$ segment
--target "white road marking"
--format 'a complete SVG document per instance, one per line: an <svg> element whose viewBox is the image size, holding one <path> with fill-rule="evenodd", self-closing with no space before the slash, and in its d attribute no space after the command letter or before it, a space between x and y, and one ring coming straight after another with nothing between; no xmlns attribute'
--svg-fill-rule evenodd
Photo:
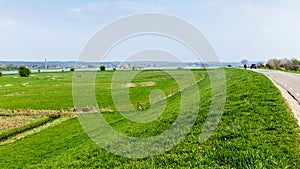
<svg viewBox="0 0 300 169"><path fill-rule="evenodd" d="M287 86L287 84L283 84L286 86Z"/></svg>
<svg viewBox="0 0 300 169"><path fill-rule="evenodd" d="M293 88L290 88L290 90L293 90Z"/></svg>
<svg viewBox="0 0 300 169"><path fill-rule="evenodd" d="M298 93L295 94L298 96L300 95L299 93Z"/></svg>

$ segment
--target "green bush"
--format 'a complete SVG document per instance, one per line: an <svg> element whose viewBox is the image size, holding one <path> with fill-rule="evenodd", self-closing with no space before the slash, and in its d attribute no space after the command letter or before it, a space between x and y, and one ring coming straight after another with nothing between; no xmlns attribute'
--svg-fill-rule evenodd
<svg viewBox="0 0 300 169"><path fill-rule="evenodd" d="M70 71L73 71L71 72L75 71L75 68L71 68Z"/></svg>
<svg viewBox="0 0 300 169"><path fill-rule="evenodd" d="M0 78L2 76L2 72L0 72Z"/></svg>
<svg viewBox="0 0 300 169"><path fill-rule="evenodd" d="M19 75L22 77L28 77L31 73L30 69L28 69L28 68L24 66L20 66L18 69L19 71Z"/></svg>
<svg viewBox="0 0 300 169"><path fill-rule="evenodd" d="M264 66L265 65L261 62L260 62L258 63L257 64L257 68L263 68Z"/></svg>
<svg viewBox="0 0 300 169"><path fill-rule="evenodd" d="M101 67L100 65L100 70L103 71L105 71L105 66L103 64Z"/></svg>

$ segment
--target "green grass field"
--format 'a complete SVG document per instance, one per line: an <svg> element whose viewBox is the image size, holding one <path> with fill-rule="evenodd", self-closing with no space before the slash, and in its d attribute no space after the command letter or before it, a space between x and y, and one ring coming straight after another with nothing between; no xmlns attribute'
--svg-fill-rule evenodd
<svg viewBox="0 0 300 169"><path fill-rule="evenodd" d="M49 73L33 74L27 78L22 78L17 75L6 75L0 78L0 99L1 97L0 107L3 109L19 109L26 110L24 109L45 110L49 109L53 110L66 109L72 108L72 74L68 72L64 73Z"/></svg>
<svg viewBox="0 0 300 169"><path fill-rule="evenodd" d="M227 98L224 112L218 127L209 140L204 143L199 144L199 136L208 113L211 99L210 83L207 73L203 70L193 70L196 79L205 78L198 83L201 101L198 118L190 133L176 146L163 154L141 159L132 159L115 155L99 147L86 135L77 118L69 120L59 125L47 129L12 143L0 146L0 168L117 168L256 168L298 168L300 164L300 149L299 128L290 110L282 98L280 93L266 77L255 72L236 69L225 69L227 85ZM27 78L19 78L15 75L5 75L0 78L0 108L7 109L33 109L40 110L49 109L56 110L73 108L72 97L72 72L48 73L34 74ZM180 105L180 92L167 98L168 104L166 111L155 121L145 124L135 123L125 119L117 112L104 113L105 118L116 130L129 136L142 137L147 137L158 134L170 127L177 117L176 111ZM130 88L130 97L133 104L140 100L148 109L149 105L148 95L152 89L161 89L167 96L178 90L178 86L169 75L161 71L144 71L134 78L132 82L136 87ZM97 101L101 108L115 109L110 93L110 85L113 72L97 72L96 85L96 91ZM151 82L156 85L142 86Z"/></svg>

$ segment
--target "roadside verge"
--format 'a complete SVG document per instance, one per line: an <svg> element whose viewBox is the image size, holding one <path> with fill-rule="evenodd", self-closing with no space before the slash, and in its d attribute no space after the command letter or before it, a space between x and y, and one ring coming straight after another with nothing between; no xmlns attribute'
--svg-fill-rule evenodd
<svg viewBox="0 0 300 169"><path fill-rule="evenodd" d="M297 119L297 123L300 127L300 106L299 102L295 99L293 95L281 86L270 77L269 76L264 74L264 75L270 79L275 86L279 89L282 94L282 95L285 99L286 103L287 102L293 113L295 118Z"/></svg>

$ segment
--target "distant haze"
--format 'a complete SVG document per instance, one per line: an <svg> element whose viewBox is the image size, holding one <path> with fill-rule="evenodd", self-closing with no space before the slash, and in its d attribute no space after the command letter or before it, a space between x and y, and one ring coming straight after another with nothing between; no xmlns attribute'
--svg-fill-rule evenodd
<svg viewBox="0 0 300 169"><path fill-rule="evenodd" d="M133 0L126 0L100 1L96 0L82 1L53 1L47 0L43 1L33 0L20 1L2 0L0 4L0 61L44 61L45 58L50 61L76 61L84 45L93 34L107 24L122 17L138 13L149 12L159 12L173 15L181 18L192 24L205 34L214 46L219 55L221 61L226 62L239 62L244 59L251 61L265 61L271 58L296 58L300 60L300 50L299 46L300 42L300 1L296 0L268 0L264 1L258 0L246 1L230 0L192 0L188 1L174 0L155 0L151 1ZM127 54L152 48L158 48L167 51L172 50L172 54L187 61L200 60L184 49L177 42L177 44L163 38L155 37L141 37L128 42L124 42L116 51L112 51L109 56L110 60L122 60L128 56Z"/></svg>

